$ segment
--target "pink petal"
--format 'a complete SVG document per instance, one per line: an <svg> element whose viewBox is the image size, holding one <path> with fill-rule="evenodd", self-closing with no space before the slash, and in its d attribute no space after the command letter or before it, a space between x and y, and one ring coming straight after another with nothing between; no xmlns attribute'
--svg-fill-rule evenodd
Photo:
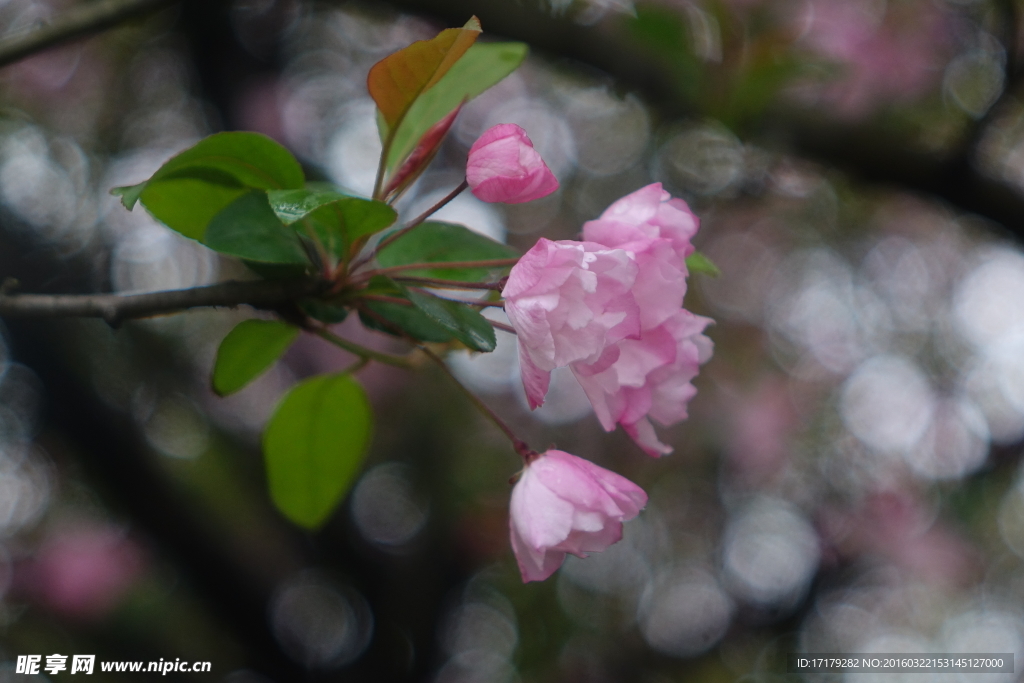
<svg viewBox="0 0 1024 683"><path fill-rule="evenodd" d="M653 457L659 457L670 453L674 450L669 446L659 441L653 427L648 419L645 418L633 424L623 424L623 428L632 439L649 455Z"/></svg>
<svg viewBox="0 0 1024 683"><path fill-rule="evenodd" d="M531 411L543 405L550 383L550 371L542 370L534 364L529 351L520 339L519 347L520 375Z"/></svg>
<svg viewBox="0 0 1024 683"><path fill-rule="evenodd" d="M511 544L524 583L534 581L541 581L550 577L561 565L565 559L566 553L558 550L537 551L532 549L524 542L513 523L511 527Z"/></svg>
<svg viewBox="0 0 1024 683"><path fill-rule="evenodd" d="M512 524L518 531L526 546L536 551L555 546L567 538L571 530L574 511L574 505L555 492L542 481L537 472L537 463L545 461L542 457L526 468L513 490L510 505Z"/></svg>

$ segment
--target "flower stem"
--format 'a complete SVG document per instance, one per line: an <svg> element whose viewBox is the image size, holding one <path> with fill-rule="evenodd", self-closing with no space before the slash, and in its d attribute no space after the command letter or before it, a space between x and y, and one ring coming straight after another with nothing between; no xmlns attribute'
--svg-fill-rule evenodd
<svg viewBox="0 0 1024 683"><path fill-rule="evenodd" d="M372 199L382 199L380 197L387 164L387 160L397 127L397 125L389 134L383 143L372 195Z"/></svg>
<svg viewBox="0 0 1024 683"><path fill-rule="evenodd" d="M440 357L423 345L418 345L421 351L437 364L441 369L484 416L497 426L512 443L513 449L528 462L537 454L525 442L518 438L512 430L495 412L458 380Z"/></svg>
<svg viewBox="0 0 1024 683"><path fill-rule="evenodd" d="M359 299L366 301L374 301L386 303L391 303L404 306L412 306L413 304L407 299L392 296L371 294L360 294Z"/></svg>
<svg viewBox="0 0 1024 683"><path fill-rule="evenodd" d="M366 357L362 357L351 365L345 368L342 372L348 374L354 374L359 371L367 365L370 361L370 359Z"/></svg>
<svg viewBox="0 0 1024 683"><path fill-rule="evenodd" d="M392 278L398 282L404 282L412 284L444 288L459 289L484 290L490 290L499 291L505 287L500 283L468 282L464 281L422 277L399 277Z"/></svg>
<svg viewBox="0 0 1024 683"><path fill-rule="evenodd" d="M455 189L404 227L390 235L377 244L375 251L379 252L382 249L424 222L432 215L450 202L468 187L468 181L464 180Z"/></svg>
<svg viewBox="0 0 1024 683"><path fill-rule="evenodd" d="M508 332L514 334L518 334L514 327L500 322L488 319L488 321L494 328Z"/></svg>
<svg viewBox="0 0 1024 683"><path fill-rule="evenodd" d="M518 262L518 258L493 259L470 261L447 261L410 263L364 271L353 276L347 283L351 286L358 285L377 276L389 276L394 273L398 273L406 271L440 269L501 268L514 265Z"/></svg>
<svg viewBox="0 0 1024 683"><path fill-rule="evenodd" d="M310 326L307 330L327 341L366 360L374 360L385 364L408 369L413 367L409 360L403 357L376 351L342 338L321 327Z"/></svg>

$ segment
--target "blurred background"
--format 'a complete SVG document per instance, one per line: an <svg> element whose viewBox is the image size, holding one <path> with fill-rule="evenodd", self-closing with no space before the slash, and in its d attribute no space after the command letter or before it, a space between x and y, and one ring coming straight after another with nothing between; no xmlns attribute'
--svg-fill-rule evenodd
<svg viewBox="0 0 1024 683"><path fill-rule="evenodd" d="M383 56L478 14L489 39L526 40L534 49L524 67L463 110L436 163L401 208L412 215L461 181L468 147L485 128L504 121L523 125L562 184L560 192L529 205L486 205L465 193L441 214L526 251L539 236L568 240L616 198L658 180L703 218L696 244L721 267L722 277L691 276L686 308L713 317L714 358L702 369L689 421L663 432L676 454L652 461L621 433L603 434L572 374L556 375L547 406L530 414L518 382L514 339L502 332L494 354L450 356L451 368L539 449L552 444L626 475L650 492L650 505L610 550L583 560L572 558L547 582L522 585L507 540L508 478L521 466L503 439L433 368L415 374L374 365L359 373L379 414L372 453L355 487L321 532L308 534L286 523L269 502L259 450L259 432L281 393L302 377L345 366L351 359L316 339L302 339L276 368L235 397L219 399L208 388L214 353L224 333L253 311L203 311L110 327L101 321L4 321L0 371L0 681L31 680L13 673L17 654L95 654L99 660L209 660L211 674L169 674L166 679L250 683L298 681L579 682L785 681L787 652L1013 652L1024 667L1024 105L1023 3L1013 0L545 0L402 0L368 3L291 0L184 1L0 69L0 275L33 292L145 291L199 285L246 276L244 269L110 198L110 187L141 181L174 153L219 130L258 130L290 147L311 177L368 193L380 149L365 74ZM2 0L0 29L13 34L58 18L77 1ZM340 332L372 344L375 336L351 320ZM96 680L152 678L95 672ZM982 674L986 682L1017 680L1015 675Z"/></svg>

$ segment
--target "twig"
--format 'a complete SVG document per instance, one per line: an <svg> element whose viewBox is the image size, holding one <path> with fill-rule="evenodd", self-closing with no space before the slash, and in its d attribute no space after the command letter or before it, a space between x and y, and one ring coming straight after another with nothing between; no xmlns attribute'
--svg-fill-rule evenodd
<svg viewBox="0 0 1024 683"><path fill-rule="evenodd" d="M114 325L125 319L145 318L179 312L198 307L233 307L248 305L261 309L274 309L297 298L316 294L324 288L325 284L315 280L279 281L257 280L253 281L233 281L195 288L132 294L88 294L84 295L64 294L0 294L0 316L13 317L99 317Z"/></svg>
<svg viewBox="0 0 1024 683"><path fill-rule="evenodd" d="M413 270L452 269L487 268L500 268L514 265L519 261L519 257L514 258L467 261L445 261L412 263L386 267L360 273L358 280L369 279L378 275L388 275L398 272Z"/></svg>
<svg viewBox="0 0 1024 683"><path fill-rule="evenodd" d="M518 334L514 327L494 320L488 319L488 321L494 328L508 332L514 334Z"/></svg>
<svg viewBox="0 0 1024 683"><path fill-rule="evenodd" d="M361 357L355 362L346 368L341 372L348 374L354 374L364 368L370 362L370 358L366 357Z"/></svg>
<svg viewBox="0 0 1024 683"><path fill-rule="evenodd" d="M448 377L473 404L483 414L494 424L499 428L512 443L514 450L528 462L537 456L536 452L531 449L523 440L519 439L509 426L488 406L478 397L474 394L454 375L441 358L424 345L417 344L419 349L439 366L439 367Z"/></svg>
<svg viewBox="0 0 1024 683"><path fill-rule="evenodd" d="M0 66L5 66L33 54L115 26L126 20L151 12L171 4L175 0L93 0L89 2L81 2L40 27L6 36L0 37Z"/></svg>
<svg viewBox="0 0 1024 683"><path fill-rule="evenodd" d="M406 306L413 306L410 300L399 297L373 294L362 294L359 298L365 301L374 301L386 303L391 303Z"/></svg>
<svg viewBox="0 0 1024 683"><path fill-rule="evenodd" d="M505 287L500 283L492 283L470 282L435 278L417 277L397 277L393 280L400 282L441 288L500 291Z"/></svg>
<svg viewBox="0 0 1024 683"><path fill-rule="evenodd" d="M464 181L451 192L404 227L393 233L377 244L375 251L378 252L399 238L424 222L428 218L455 198L468 187L468 181Z"/></svg>
<svg viewBox="0 0 1024 683"><path fill-rule="evenodd" d="M308 326L308 331L341 348L362 358L376 361L397 367L408 369L413 367L409 360L404 357L377 351L363 346L334 334L322 327Z"/></svg>

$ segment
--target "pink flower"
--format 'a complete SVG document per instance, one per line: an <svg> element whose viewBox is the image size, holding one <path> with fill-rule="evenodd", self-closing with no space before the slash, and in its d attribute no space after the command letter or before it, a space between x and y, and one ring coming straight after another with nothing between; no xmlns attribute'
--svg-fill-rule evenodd
<svg viewBox="0 0 1024 683"><path fill-rule="evenodd" d="M656 182L617 200L596 220L584 223L583 238L610 248L626 249L638 264L638 276L631 291L640 314L640 333L609 346L598 361L576 362L570 366L590 399L604 428L611 432L617 422L651 456L668 454L672 449L657 439L650 417L665 427L687 418L687 402L697 393L690 381L698 374L699 366L710 358L714 346L702 332L711 321L682 309L688 274L684 261L694 250L691 240L699 228L699 221L683 200L675 199Z"/></svg>
<svg viewBox="0 0 1024 683"><path fill-rule="evenodd" d="M469 152L466 175L469 186L476 197L487 202L521 203L531 201L548 195L558 189L559 183L538 153L524 130L516 124L499 124L485 131L472 146Z"/></svg>
<svg viewBox="0 0 1024 683"><path fill-rule="evenodd" d="M690 241L700 224L683 200L674 199L656 182L614 202L598 219L584 224L584 242L542 240L513 268L505 290L506 310L518 334L522 378L531 407L542 405L551 370L568 364L587 393L604 428L610 432L618 423L649 455L658 456L672 451L657 439L651 419L666 427L687 417L687 404L696 391L691 382L712 352L712 342L701 333L711 321L682 309L687 273L685 258L695 250Z"/></svg>
<svg viewBox="0 0 1024 683"><path fill-rule="evenodd" d="M686 418L688 401L697 393L691 381L699 373L699 366L709 359L714 345L702 332L711 320L680 308L672 317L656 328L643 331L640 339L625 339L608 348L603 357L593 364L575 363L570 366L594 407L597 416L606 431L613 430L617 422L645 452L654 457L670 453L673 449L659 441L650 418L667 427Z"/></svg>
<svg viewBox="0 0 1024 683"><path fill-rule="evenodd" d="M671 197L670 193L663 189L661 183L653 183L619 199L607 208L598 219L585 223L583 229L583 239L601 244L609 248L620 248L642 252L650 241L659 238L668 240L681 267L685 270L684 261L694 250L691 240L699 228L699 220L690 210L685 201Z"/></svg>
<svg viewBox="0 0 1024 683"><path fill-rule="evenodd" d="M637 278L637 265L626 251L619 249L603 249L599 245L567 240L556 242L542 238L513 268L503 292L506 312L517 331L523 381L531 406L535 408L543 403L552 369L580 361L591 363L597 361L608 345L639 332L638 308L630 292Z"/></svg>
<svg viewBox="0 0 1024 683"><path fill-rule="evenodd" d="M552 575L563 562L567 553L586 558L586 553L602 551L622 539L622 522L635 518L647 502L647 496L642 489L623 477L576 456L557 450L550 450L528 463L512 492L510 510L511 542L524 582L543 580Z"/></svg>

